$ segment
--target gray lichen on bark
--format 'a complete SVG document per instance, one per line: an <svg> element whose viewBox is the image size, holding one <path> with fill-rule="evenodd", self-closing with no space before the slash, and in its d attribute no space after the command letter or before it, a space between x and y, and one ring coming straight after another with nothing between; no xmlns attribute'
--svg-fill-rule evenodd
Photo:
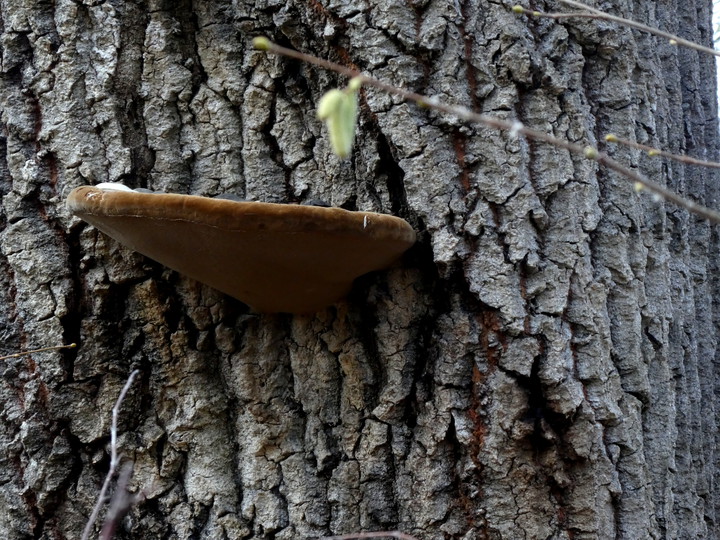
<svg viewBox="0 0 720 540"><path fill-rule="evenodd" d="M449 1L377 2L29 2L0 5L2 137L0 168L0 330L6 352L77 340L77 351L43 353L3 362L0 389L0 528L8 539L79 537L105 473L111 407L132 368L143 372L121 411L120 451L136 465L131 487L146 497L121 524L120 538L299 538L377 529L400 529L421 538L711 538L718 535L716 371L718 280L718 229L665 203L637 194L626 180L568 152L416 108L371 88L363 89L356 148L350 161L337 161L313 112L322 93L346 82L332 73L253 51L248 40L257 35L362 69L384 80L579 142L597 145L606 132L700 157L717 157L717 110L711 60L639 33L598 21L527 20L487 0ZM255 315L241 304L127 250L68 214L62 199L77 185L110 181L165 191L213 196L230 191L251 200L295 203L320 198L337 206L392 213L410 220L421 240L398 267L360 280L347 301L314 316ZM705 43L711 36L709 1L615 1L602 7ZM616 148L613 157L697 201L717 207L718 179L711 173Z"/></svg>

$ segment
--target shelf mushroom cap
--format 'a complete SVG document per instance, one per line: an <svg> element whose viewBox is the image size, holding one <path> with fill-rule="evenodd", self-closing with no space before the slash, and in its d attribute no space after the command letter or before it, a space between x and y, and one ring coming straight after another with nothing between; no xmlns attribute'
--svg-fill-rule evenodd
<svg viewBox="0 0 720 540"><path fill-rule="evenodd" d="M213 287L240 300L260 312L314 313L341 299L348 293L355 278L372 271L387 268L415 243L415 232L406 221L389 215L301 205L234 201L187 195L127 191L104 185L99 187L84 186L74 189L67 198L67 206L71 212L124 245L181 273Z"/></svg>

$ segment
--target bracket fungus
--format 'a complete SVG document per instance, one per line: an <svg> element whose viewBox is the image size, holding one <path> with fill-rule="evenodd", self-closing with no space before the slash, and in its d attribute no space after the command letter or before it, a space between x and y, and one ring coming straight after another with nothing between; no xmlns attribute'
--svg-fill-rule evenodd
<svg viewBox="0 0 720 540"><path fill-rule="evenodd" d="M67 206L71 212L124 245L184 274L238 299L260 312L313 313L345 297L354 279L366 273L388 267L415 243L415 232L407 222L399 218L383 214L289 204L235 201L188 195L137 192L121 185L103 184L96 187L85 186L74 189L67 198Z"/></svg>

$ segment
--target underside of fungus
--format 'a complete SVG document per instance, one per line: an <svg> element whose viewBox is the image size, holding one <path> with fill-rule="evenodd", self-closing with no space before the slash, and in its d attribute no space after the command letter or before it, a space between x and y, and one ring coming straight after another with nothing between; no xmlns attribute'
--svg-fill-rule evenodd
<svg viewBox="0 0 720 540"><path fill-rule="evenodd" d="M186 195L136 192L120 185L102 184L96 187L84 186L71 191L66 203L71 212L124 245L184 274L238 299L260 312L313 313L339 300L348 293L355 278L366 273L388 267L415 242L415 233L406 221L392 216L368 212L353 212L342 209L286 204L236 201Z"/></svg>

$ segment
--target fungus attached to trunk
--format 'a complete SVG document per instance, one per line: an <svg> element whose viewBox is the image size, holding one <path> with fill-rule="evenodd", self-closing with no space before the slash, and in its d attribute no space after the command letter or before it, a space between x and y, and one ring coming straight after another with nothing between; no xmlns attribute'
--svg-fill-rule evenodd
<svg viewBox="0 0 720 540"><path fill-rule="evenodd" d="M337 301L348 293L354 279L366 273L388 267L415 242L415 233L406 221L392 216L368 212L353 212L342 209L255 202L240 202L196 196L128 191L104 185L100 187L78 187L69 194L67 204L70 211L124 245L192 278L196 279L242 301L259 312L313 313Z"/></svg>

